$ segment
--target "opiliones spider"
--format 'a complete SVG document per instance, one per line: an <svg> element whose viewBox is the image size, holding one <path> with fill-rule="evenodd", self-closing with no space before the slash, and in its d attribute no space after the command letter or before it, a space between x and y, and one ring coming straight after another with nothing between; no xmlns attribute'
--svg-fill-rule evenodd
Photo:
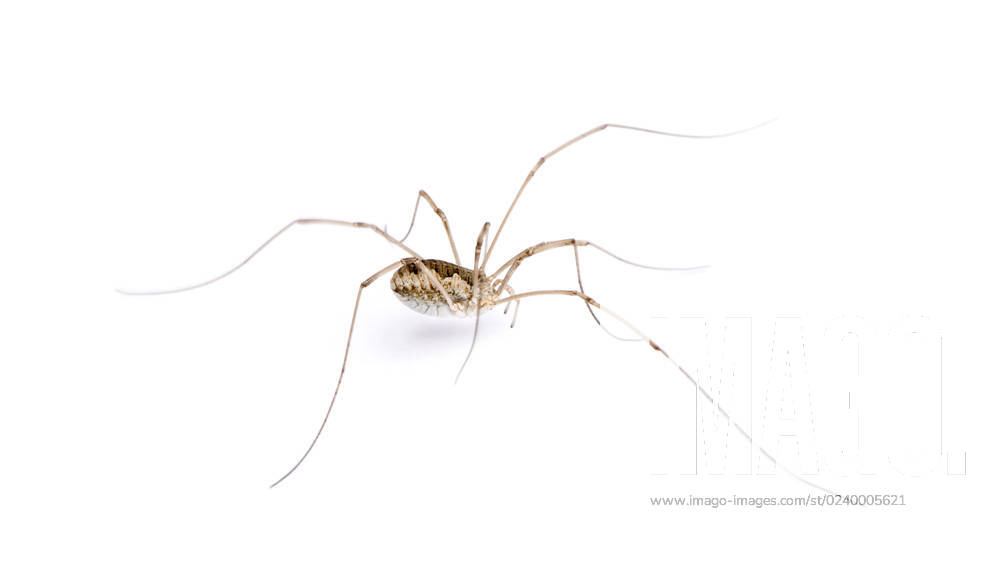
<svg viewBox="0 0 1000 586"><path fill-rule="evenodd" d="M154 291L120 291L132 295L147 295L173 293L195 289L223 279L244 266L263 249L291 227L302 224L324 224L371 230L410 255L381 269L360 282L353 310L341 369L336 386L322 422L309 446L294 466L271 486L275 486L292 474L311 452L326 425L343 380L362 292L380 277L391 273L390 288L403 303L424 314L466 316L475 316L472 344L459 372L464 369L475 343L481 311L500 305L516 304L510 327L515 323L520 300L533 296L560 295L580 298L597 324L603 326L592 309L600 309L633 332L637 340L644 341L673 364L716 409L752 444L751 437L696 380L659 345L627 321L586 294L583 289L580 273L578 248L592 247L622 262L642 268L661 270L688 270L701 267L678 268L654 267L628 261L589 241L573 238L539 243L524 249L490 272L486 269L495 245L513 210L532 178L545 162L571 145L608 128L615 128L673 137L699 139L720 138L746 132L762 125L734 132L711 135L680 134L616 124L601 124L573 138L541 157L528 172L484 254L483 249L488 239L490 222L484 224L477 239L472 268L463 267L445 214L425 191L419 192L408 232L400 239L395 238L374 224L330 219L304 218L291 221L230 270L205 282L177 289ZM517 293L509 286L512 277L522 262L534 255L566 246L573 246L579 290L540 290ZM413 227L421 199L426 201L441 220L456 262L425 258L403 243ZM758 446L763 456L788 473L811 486L826 490L796 475L778 462L767 452Z"/></svg>

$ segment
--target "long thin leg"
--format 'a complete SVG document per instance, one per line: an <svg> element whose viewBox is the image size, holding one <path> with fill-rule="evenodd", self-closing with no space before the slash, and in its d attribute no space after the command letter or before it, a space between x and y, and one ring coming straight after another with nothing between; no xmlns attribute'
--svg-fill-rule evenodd
<svg viewBox="0 0 1000 586"><path fill-rule="evenodd" d="M402 243L408 238L414 226L417 213L421 199L425 199L434 211L441 219L457 264L461 266L459 254L453 238L447 218L443 210L439 208L424 190L420 190L417 197L410 225L405 235L399 239Z"/></svg>
<svg viewBox="0 0 1000 586"><path fill-rule="evenodd" d="M369 285L380 277L394 270L403 264L403 261L397 261L372 275L360 284L353 310L342 366L334 392L322 422L312 441L306 451L293 467L280 478L272 484L271 488L275 487L289 476L299 467L309 454L318 440L328 420L341 385L345 371L358 309L360 303L362 291Z"/></svg>
<svg viewBox="0 0 1000 586"><path fill-rule="evenodd" d="M736 422L716 399L702 387L700 383L691 375L659 345L648 336L623 318L608 308L604 307L592 298L581 292L569 290L541 290L516 294L501 299L496 303L500 303L533 296L552 295L574 296L582 299L589 305L595 308L600 309L628 328L641 339L647 342L652 349L660 353L670 362L693 384L696 389L739 433L767 459L790 476L803 483L832 495L833 491L812 482L800 476L782 464L767 451L757 443L753 441L752 437Z"/></svg>
<svg viewBox="0 0 1000 586"><path fill-rule="evenodd" d="M130 291L118 289L120 293L131 295L153 295L175 293L196 289L216 282L232 274L245 265L267 246L290 228L299 224L326 224L349 227L370 229L383 237L388 241L411 254L414 259L449 305L453 311L459 312L459 308L444 288L436 273L428 268L424 263L424 259L412 249L390 235L382 229L372 224L363 222L353 222L330 219L302 218L291 221L256 249L244 260L228 271L216 277L194 285L175 289L151 291Z"/></svg>
<svg viewBox="0 0 1000 586"><path fill-rule="evenodd" d="M616 128L667 136L682 138L705 139L732 136L753 130L773 121L773 119L751 127L732 132L710 135L694 135L668 132L624 125L606 123L591 129L573 138L541 157L531 169L517 192L495 234L492 242L486 253L483 265L487 262L512 211L527 185L541 166L549 159L561 151L575 143L589 136L609 128Z"/></svg>
<svg viewBox="0 0 1000 586"><path fill-rule="evenodd" d="M508 283L515 271L525 259L541 252L565 246L572 245L573 249L579 288L582 293L584 291L581 274L578 248L584 246L591 246L619 261L630 265L652 270L671 271L679 271L696 270L706 268L706 266L682 267L656 267L633 262L623 258L594 243L579 239L563 239L563 240L540 243L526 249L514 256L500 267L489 279L495 280L504 269L509 268L497 291L509 289ZM613 333L602 324L588 304L584 304L597 324L609 335L622 341L639 341L635 339L621 337Z"/></svg>
<svg viewBox="0 0 1000 586"><path fill-rule="evenodd" d="M486 221L478 237L474 255L473 284L472 300L476 310L473 337L467 354L456 376L455 381L457 384L458 379L466 366L474 348L478 332L482 303L479 286L479 282L481 270L479 264L481 252L484 242L488 235L490 223Z"/></svg>
<svg viewBox="0 0 1000 586"><path fill-rule="evenodd" d="M523 259L536 253L572 244L576 273L578 281L579 292L585 294L582 279L578 250L579 246L585 246L592 243L575 239L568 239L561 241L545 243L530 248L523 252L521 258L515 257L510 264L510 268L498 290L505 290L513 293L508 283L514 271L520 264ZM584 302L585 307L597 325L610 336L621 341L641 341L638 339L620 337L609 330L604 326L594 312L589 303ZM520 298L513 301L519 305ZM512 320L512 328L514 320Z"/></svg>
<svg viewBox="0 0 1000 586"><path fill-rule="evenodd" d="M597 324L603 330L610 336L621 341L641 341L641 339L635 338L625 338L617 335L607 329L594 312L589 303L584 300L584 305L591 316ZM580 263L578 251L579 245L574 241L573 249L576 272L578 280L578 285L580 293L585 294L584 288L582 282Z"/></svg>
<svg viewBox="0 0 1000 586"><path fill-rule="evenodd" d="M527 258L545 251L565 246L583 247L590 246L623 263L640 268L663 271L684 271L704 269L708 265L703 265L688 267L660 267L642 264L625 259L594 243L586 240L569 238L560 240L543 242L527 248L512 257L489 276L490 281L494 281L505 269L509 269L498 291L506 286L517 267Z"/></svg>

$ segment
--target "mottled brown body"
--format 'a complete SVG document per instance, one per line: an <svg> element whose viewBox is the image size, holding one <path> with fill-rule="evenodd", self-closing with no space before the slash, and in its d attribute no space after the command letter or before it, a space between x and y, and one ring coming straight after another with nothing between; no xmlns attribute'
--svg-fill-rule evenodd
<svg viewBox="0 0 1000 586"><path fill-rule="evenodd" d="M472 270L443 260L427 259L419 261L438 277L444 290L451 296L454 306L450 306L439 290L435 287L427 273L423 271L416 257L402 260L403 264L390 278L390 287L400 301L418 313L440 316L452 315L462 317L474 315L477 300L482 310L487 310L493 307L498 296L493 291L489 281L482 273L478 280L479 293L475 295L473 287L474 275Z"/></svg>

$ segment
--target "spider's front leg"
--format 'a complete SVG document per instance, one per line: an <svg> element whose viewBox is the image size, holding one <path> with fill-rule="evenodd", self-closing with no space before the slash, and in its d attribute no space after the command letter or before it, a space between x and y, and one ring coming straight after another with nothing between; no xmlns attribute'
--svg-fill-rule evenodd
<svg viewBox="0 0 1000 586"><path fill-rule="evenodd" d="M585 246L590 246L619 261L640 268L665 271L681 271L696 270L706 268L706 266L682 267L660 267L641 264L625 259L590 241L579 239L570 238L554 241L543 242L527 248L512 257L497 269L490 277L494 284L496 293L503 291L511 292L508 283L516 270L524 260L539 253L567 246L573 246L574 259L579 289L584 294L578 249ZM611 336L621 340L634 340L630 338L622 338L607 330L595 314L590 305L585 303L585 306L595 322ZM506 269L506 274L502 280L497 280L499 276ZM520 302L515 297L514 302Z"/></svg>
<svg viewBox="0 0 1000 586"><path fill-rule="evenodd" d="M185 287L164 290L142 291L137 291L117 289L120 293L128 295L155 295L177 293L203 287L216 282L232 274L247 264L258 254L280 236L293 227L298 225L321 224L370 230L412 255L415 263L427 277L428 281L439 293L453 311L457 310L457 305L450 294L446 291L439 277L425 265L425 259L412 249L390 235L386 231L371 223L319 218L299 218L288 223L259 246L247 257L243 261L224 273L206 281Z"/></svg>

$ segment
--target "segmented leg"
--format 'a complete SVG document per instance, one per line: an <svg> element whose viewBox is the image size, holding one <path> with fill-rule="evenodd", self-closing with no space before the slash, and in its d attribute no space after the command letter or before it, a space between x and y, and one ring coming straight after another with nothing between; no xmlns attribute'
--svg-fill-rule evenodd
<svg viewBox="0 0 1000 586"><path fill-rule="evenodd" d="M701 265L689 267L661 267L642 264L623 258L596 244L586 240L569 238L560 240L543 242L527 248L512 257L489 276L490 280L495 281L504 270L509 269L497 291L502 290L506 286L517 267L527 258L542 252L565 246L585 247L590 246L623 263L640 268L663 271L683 271L705 269L708 265Z"/></svg>
<svg viewBox="0 0 1000 586"><path fill-rule="evenodd" d="M618 256L596 244L582 239L564 239L556 241L544 242L528 248L514 256L491 275L490 279L495 281L501 272L506 268L507 272L502 282L494 289L498 292L509 289L508 283L516 270L525 259L541 252L565 246L573 246L574 257L580 292L584 291L581 274L578 247L591 246L619 261L637 267L654 270L673 271L695 270L705 268L705 266L685 267L656 267L633 262ZM638 341L630 338L623 338L611 332L604 326L588 304L584 305L595 321L608 335L623 341Z"/></svg>
<svg viewBox="0 0 1000 586"><path fill-rule="evenodd" d="M324 224L369 229L380 235L390 242L409 253L428 277L430 281L447 302L452 311L458 312L461 310L444 288L436 273L428 268L424 263L424 259L412 249L390 235L384 230L372 224L363 222L353 222L330 219L302 218L291 221L256 249L244 260L228 271L216 277L194 285L175 289L152 291L135 291L117 290L121 293L131 295L153 295L175 293L196 289L216 282L232 274L245 265L267 246L290 228L299 224Z"/></svg>
<svg viewBox="0 0 1000 586"><path fill-rule="evenodd" d="M483 261L484 266L489 259L500 235L515 206L528 184L535 174L544 163L555 155L573 144L608 128L616 128L673 137L699 139L720 138L743 133L760 127L771 122L770 120L749 128L727 133L708 135L698 135L674 133L618 124L603 124L589 130L573 138L541 157L531 169L522 183L500 224L495 234L494 239L487 251Z"/></svg>
<svg viewBox="0 0 1000 586"><path fill-rule="evenodd" d="M362 294L365 288L380 277L396 269L404 263L402 261L398 261L382 269L363 281L360 285L354 306L341 369L335 389L327 410L320 426L308 448L294 466L279 479L270 486L275 487L293 473L302 463L312 450L326 425L339 391L345 371L354 329L356 317Z"/></svg>
<svg viewBox="0 0 1000 586"><path fill-rule="evenodd" d="M456 383L464 369L473 351L478 333L478 328L480 319L482 302L479 287L479 281L481 277L485 279L484 275L480 276L481 270L479 263L481 252L484 242L488 235L490 223L486 221L478 237L474 256L472 301L476 308L473 336L468 352L455 378Z"/></svg>
<svg viewBox="0 0 1000 586"><path fill-rule="evenodd" d="M410 225L405 235L399 239L402 243L408 238L414 226L417 213L421 199L425 199L434 211L440 218L442 222L457 264L461 266L459 254L453 238L447 218L443 210L439 208L424 190L420 190L417 197Z"/></svg>
<svg viewBox="0 0 1000 586"><path fill-rule="evenodd" d="M584 302L585 307L598 326L600 327L610 336L621 341L639 341L639 339L621 337L615 334L606 328L594 312L589 303ZM580 263L578 251L579 246L574 240L573 245L573 249L576 272L578 280L578 285L580 293L585 294L584 288L582 282Z"/></svg>
<svg viewBox="0 0 1000 586"><path fill-rule="evenodd" d="M757 448L760 454L791 477L807 485L827 493L833 493L833 491L812 482L800 476L782 464L766 450L753 440L749 433L745 431L710 393L657 343L625 319L580 291L566 290L540 290L522 293L499 299L499 303L535 296L553 295L574 296L584 300L590 306L603 311L629 329L642 340L647 342L651 348L663 356L678 369L681 373L710 404L753 446Z"/></svg>
<svg viewBox="0 0 1000 586"><path fill-rule="evenodd" d="M513 316L509 327L513 328L516 322L519 313L520 303L521 303L519 298L513 302L515 305L514 315ZM516 292L511 286L505 286L504 290L512 295L516 294ZM510 308L510 302L505 304L504 315L506 315Z"/></svg>

